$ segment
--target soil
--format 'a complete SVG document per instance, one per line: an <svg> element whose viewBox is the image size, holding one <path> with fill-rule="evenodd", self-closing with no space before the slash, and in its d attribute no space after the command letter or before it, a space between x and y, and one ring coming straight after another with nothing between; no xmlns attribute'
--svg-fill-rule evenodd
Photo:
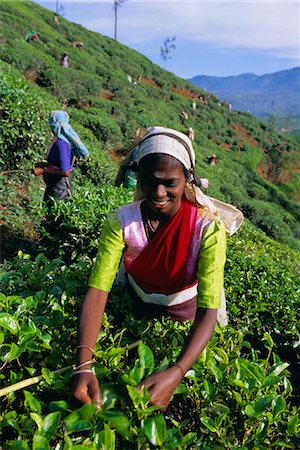
<svg viewBox="0 0 300 450"><path fill-rule="evenodd" d="M246 129L235 123L233 123L229 126L238 134L238 137L240 141L240 147L242 148L245 144L248 145L253 146L260 147L259 143L253 138L251 137Z"/></svg>

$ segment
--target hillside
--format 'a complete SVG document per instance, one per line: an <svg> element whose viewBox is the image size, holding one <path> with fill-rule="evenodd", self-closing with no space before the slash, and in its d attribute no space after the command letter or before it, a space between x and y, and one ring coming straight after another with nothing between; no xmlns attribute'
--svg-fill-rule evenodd
<svg viewBox="0 0 300 450"><path fill-rule="evenodd" d="M176 450L221 449L235 450L299 448L299 350L300 197L299 148L294 140L279 134L247 113L231 111L214 96L154 65L143 56L113 40L60 18L58 29L53 22L53 13L31 2L1 1L0 6L0 182L1 205L0 320L1 444L4 450L95 449L116 450L149 449ZM70 395L77 342L76 333L78 316L90 271L97 251L101 229L108 212L132 200L133 191L113 185L120 160L132 145L137 127L161 125L183 131L192 126L195 131L195 148L197 156L197 174L209 178L208 194L233 203L244 212L246 219L238 233L228 239L224 285L230 322L224 329L217 325L210 343L181 381L168 408L162 411L150 405L148 393L144 390L139 394L135 387L145 376L175 363L191 324L174 322L166 318L137 320L130 310L130 300L126 290L113 286L96 348L95 372L101 383L103 406L97 413L91 404L79 408ZM48 124L49 111L60 108L67 109L72 125L90 151L90 157L75 163L73 197L68 201L58 202L47 212L42 203L44 183L30 173L34 163L44 159L51 136ZM41 41L25 42L23 36L31 29L39 32ZM71 66L67 69L59 65L60 58L67 50ZM217 153L218 161L213 167L207 163L207 155ZM74 39L84 42L83 50L69 46Z"/></svg>
<svg viewBox="0 0 300 450"><path fill-rule="evenodd" d="M154 65L143 56L111 39L89 31L62 18L58 30L53 23L53 13L34 3L26 2L1 2L0 58L19 70L30 82L46 91L53 96L58 107L66 107L73 121L80 123L94 143L92 147L92 159L87 164L99 166L99 160L106 154L107 161L116 161L131 145L137 128L159 124L184 130L191 126L195 129L195 147L198 157L198 174L210 178L209 194L231 202L241 208L247 217L276 239L282 239L294 246L299 238L299 198L299 152L296 143L276 133L246 113L228 110L225 104L219 106L216 96L201 90ZM23 37L30 28L40 32L40 42L25 43ZM215 167L207 166L206 159L210 153L217 153L220 163ZM20 169L20 163L12 159L1 162L3 169ZM67 70L59 65L60 56L67 50L69 54L70 66ZM71 48L70 43L75 40L84 42L84 49ZM26 159L26 165L32 166L33 160ZM127 74L131 75L133 82L127 81ZM45 119L44 134L48 130ZM275 228L271 223L278 220ZM8 152L13 151L14 142ZM194 101L197 109L192 107Z"/></svg>
<svg viewBox="0 0 300 450"><path fill-rule="evenodd" d="M249 73L242 74L237 76L221 77L217 77L201 75L192 77L189 81L199 87L215 94L221 99L231 103L233 108L242 111L248 111L256 117L262 117L274 115L279 116L289 116L290 120L297 119L299 124L300 112L300 106L299 102L300 92L300 66L292 69L281 71L260 76Z"/></svg>

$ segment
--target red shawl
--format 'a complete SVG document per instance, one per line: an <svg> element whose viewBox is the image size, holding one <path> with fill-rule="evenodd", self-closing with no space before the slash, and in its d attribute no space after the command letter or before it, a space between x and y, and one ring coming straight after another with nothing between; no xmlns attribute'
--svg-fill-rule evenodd
<svg viewBox="0 0 300 450"><path fill-rule="evenodd" d="M197 280L196 275L196 271L191 280L186 280L186 268L192 243L195 227L197 215L197 207L182 199L181 205L178 211L155 235L149 243L134 260L129 267L127 271L134 279L137 284L147 293L152 293L171 294L185 289L195 284Z"/></svg>

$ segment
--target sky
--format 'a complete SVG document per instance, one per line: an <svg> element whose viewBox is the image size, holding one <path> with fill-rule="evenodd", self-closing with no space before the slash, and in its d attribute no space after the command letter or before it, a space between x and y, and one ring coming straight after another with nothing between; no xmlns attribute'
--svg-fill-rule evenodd
<svg viewBox="0 0 300 450"><path fill-rule="evenodd" d="M118 10L117 41L144 55L154 63L183 78L191 78L196 75L229 76L245 73L254 73L258 75L289 69L300 66L300 1L283 0L279 1L262 0L250 1L242 0L230 1L226 0L210 1L197 0L191 1L125 0ZM114 37L114 18L113 1L62 0L58 3L64 7L64 17L89 29L112 38ZM175 37L175 48L170 51L170 58L164 62L161 58L160 50L166 39ZM55 10L57 0L33 0L37 3L51 10Z"/></svg>

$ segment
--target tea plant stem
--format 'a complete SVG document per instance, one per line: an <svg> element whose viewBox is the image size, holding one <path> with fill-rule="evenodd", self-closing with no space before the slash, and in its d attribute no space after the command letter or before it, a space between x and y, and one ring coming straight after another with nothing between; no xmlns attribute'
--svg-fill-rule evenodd
<svg viewBox="0 0 300 450"><path fill-rule="evenodd" d="M29 386L40 382L44 378L43 374L38 376L32 377L21 381L15 384L8 386L4 388L0 389L0 397L4 396L10 393L18 390L23 389ZM74 366L67 366L65 367L57 370L52 373L58 374L62 373L73 367Z"/></svg>
<svg viewBox="0 0 300 450"><path fill-rule="evenodd" d="M0 173L0 176L16 172L27 172L32 170L30 169L13 169L15 170L10 170L4 171Z"/></svg>
<svg viewBox="0 0 300 450"><path fill-rule="evenodd" d="M130 350L136 347L141 343L142 343L142 340L141 339L139 340L127 345L125 348L125 350Z"/></svg>

